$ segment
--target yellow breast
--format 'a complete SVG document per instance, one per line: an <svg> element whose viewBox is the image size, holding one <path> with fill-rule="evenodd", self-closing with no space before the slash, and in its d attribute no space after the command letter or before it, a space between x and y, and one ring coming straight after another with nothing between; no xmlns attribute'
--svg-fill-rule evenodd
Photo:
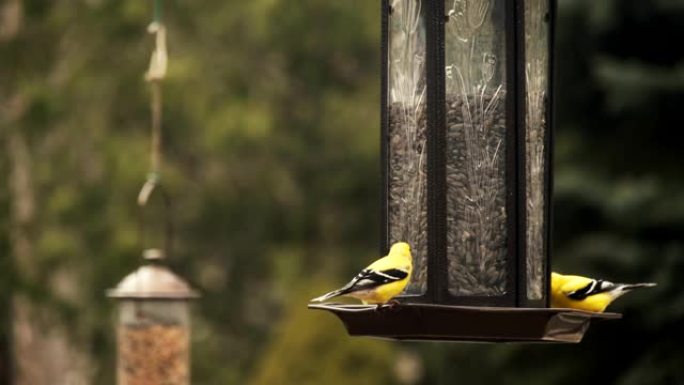
<svg viewBox="0 0 684 385"><path fill-rule="evenodd" d="M553 292L551 298L551 305L555 308L569 308L595 312L603 312L613 299L610 295L603 293L590 296L582 300L573 300L569 298L563 293L557 292Z"/></svg>

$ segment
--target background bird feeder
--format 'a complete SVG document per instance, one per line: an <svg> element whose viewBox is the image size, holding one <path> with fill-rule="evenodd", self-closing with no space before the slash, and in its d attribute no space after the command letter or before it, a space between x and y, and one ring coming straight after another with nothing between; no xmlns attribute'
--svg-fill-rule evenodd
<svg viewBox="0 0 684 385"><path fill-rule="evenodd" d="M351 334L398 338L494 341L535 340L579 342L592 317L611 318L617 315L578 312L565 309L549 309L549 241L550 237L552 70L554 0L382 0L382 97L381 101L382 157L382 253L395 241L408 241L413 249L414 273L398 307L388 314L375 314L369 309L357 306L313 305L339 314Z"/></svg>
<svg viewBox="0 0 684 385"><path fill-rule="evenodd" d="M163 248L146 248L143 254L146 263L135 271L126 276L108 295L119 300L117 331L117 385L190 385L190 325L189 300L199 297L186 282L163 264L166 254L170 250L172 238L172 222L170 216L170 199L160 184L162 124L162 82L166 74L168 59L166 47L166 30L161 21L161 0L154 0L154 20L147 29L154 37L155 44L145 78L151 89L151 112L150 169L146 180L139 193L137 201L140 211L140 243L145 247L149 241L147 237L145 212L152 196L160 196L164 218L162 228Z"/></svg>
<svg viewBox="0 0 684 385"><path fill-rule="evenodd" d="M190 331L189 300L198 296L187 283L162 264L163 251L158 249L147 249L143 255L147 263L124 278L114 289L109 292L109 296L119 300L117 331L118 356L117 363L117 384L122 385L151 385L155 384L182 385L190 385Z"/></svg>

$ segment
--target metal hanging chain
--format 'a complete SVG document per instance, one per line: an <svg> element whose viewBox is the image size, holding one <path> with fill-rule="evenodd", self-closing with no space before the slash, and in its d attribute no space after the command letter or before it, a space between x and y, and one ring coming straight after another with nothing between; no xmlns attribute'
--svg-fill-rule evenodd
<svg viewBox="0 0 684 385"><path fill-rule="evenodd" d="M150 84L151 96L151 132L150 155L150 167L147 178L138 195L137 203L140 209L140 238L142 246L145 247L145 219L144 210L154 191L161 195L164 207L164 214L165 236L163 249L148 249L146 253L146 259L163 259L165 252L170 252L172 233L172 228L170 214L170 200L160 182L160 177L162 158L162 152L161 148L162 138L162 82L166 76L168 61L165 27L161 21L161 0L155 0L154 7L154 20L148 27L148 32L155 36L155 45L151 55L149 66L145 74L145 80Z"/></svg>
<svg viewBox="0 0 684 385"><path fill-rule="evenodd" d="M143 207L147 202L156 185L159 183L161 162L162 158L161 149L161 144L162 134L161 130L162 116L162 94L161 83L166 75L168 60L166 41L166 29L160 20L161 14L161 0L155 0L154 21L148 26L148 32L155 35L155 47L152 53L148 70L145 75L146 82L150 83L151 91L151 135L150 168L147 179L140 192L138 198L138 204Z"/></svg>

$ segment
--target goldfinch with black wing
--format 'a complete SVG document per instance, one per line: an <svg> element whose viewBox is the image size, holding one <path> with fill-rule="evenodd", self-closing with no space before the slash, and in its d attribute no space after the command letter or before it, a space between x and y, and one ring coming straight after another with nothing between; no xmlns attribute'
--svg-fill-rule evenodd
<svg viewBox="0 0 684 385"><path fill-rule="evenodd" d="M608 281L572 275L564 275L556 273L552 273L551 282L551 301L552 307L559 308L570 308L595 312L603 312L614 300L631 291L637 289L657 286L655 283L641 283L633 284L613 283Z"/></svg>
<svg viewBox="0 0 684 385"><path fill-rule="evenodd" d="M359 299L365 304L375 304L380 305L388 302L403 291L410 279L412 271L412 258L409 244L405 242L396 242L390 249L388 255L376 261L364 269L348 283L343 287L311 300L313 302L322 302L338 296L347 296Z"/></svg>

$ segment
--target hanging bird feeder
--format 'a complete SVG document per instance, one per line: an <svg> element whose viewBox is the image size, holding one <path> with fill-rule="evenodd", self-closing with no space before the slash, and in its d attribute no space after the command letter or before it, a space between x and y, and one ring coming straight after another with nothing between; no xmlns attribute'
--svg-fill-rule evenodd
<svg viewBox="0 0 684 385"><path fill-rule="evenodd" d="M552 127L552 53L555 0L382 0L382 6L381 159L382 180L381 251L386 253L390 244L404 240L413 247L414 274L398 306L383 312L367 306L324 304L310 307L331 311L341 318L350 334L417 340L529 341L580 342L592 318L619 318L619 314L597 313L549 308L549 263Z"/></svg>
<svg viewBox="0 0 684 385"><path fill-rule="evenodd" d="M186 385L190 384L190 326L189 301L198 296L185 281L162 264L164 258L163 251L158 249L147 249L143 255L147 263L124 278L116 287L108 293L109 297L117 299L119 305L117 331L118 356L117 363L117 383L121 385L136 384L155 384Z"/></svg>
<svg viewBox="0 0 684 385"><path fill-rule="evenodd" d="M161 0L156 0L155 5L155 19L148 29L155 37L155 46L145 78L151 86L152 123L151 132L150 171L137 199L141 214L140 225L141 243L146 246L145 211L152 196L159 196L163 205L164 218L163 229L163 247L147 247L143 253L145 264L128 275L113 289L108 292L108 297L118 299L117 345L118 349L117 366L117 385L190 385L190 322L189 301L199 296L185 280L175 274L164 264L166 253L170 250L171 240L170 200L160 183L161 143L161 122L162 104L161 83L166 74L167 58L164 25L160 22Z"/></svg>

